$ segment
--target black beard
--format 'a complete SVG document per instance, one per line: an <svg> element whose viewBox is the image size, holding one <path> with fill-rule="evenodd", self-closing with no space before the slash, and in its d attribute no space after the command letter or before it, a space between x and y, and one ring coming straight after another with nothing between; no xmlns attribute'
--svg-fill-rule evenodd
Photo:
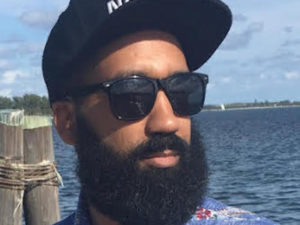
<svg viewBox="0 0 300 225"><path fill-rule="evenodd" d="M82 190L88 201L98 211L123 225L181 225L187 222L195 212L197 207L201 202L206 191L207 183L207 167L204 147L202 143L200 133L192 126L191 144L189 145L182 139L173 134L158 134L150 137L148 141L138 146L125 156L119 153L122 149L115 149L102 143L88 126L84 118L77 114L78 132L78 142L76 146L78 157L77 174L80 180ZM138 160L143 158L152 153L164 151L166 149L171 149L177 152L180 156L180 160L178 164L171 168L160 168L150 167L141 169L138 165Z"/></svg>

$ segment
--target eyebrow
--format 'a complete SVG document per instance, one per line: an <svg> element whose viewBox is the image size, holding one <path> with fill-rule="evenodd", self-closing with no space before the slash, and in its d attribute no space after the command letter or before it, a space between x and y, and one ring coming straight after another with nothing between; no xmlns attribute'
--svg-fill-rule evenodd
<svg viewBox="0 0 300 225"><path fill-rule="evenodd" d="M148 75L144 72L137 70L130 70L126 71L122 71L117 73L117 74L113 77L117 79L119 78L123 78L136 75L142 76L146 76L144 77L150 76Z"/></svg>
<svg viewBox="0 0 300 225"><path fill-rule="evenodd" d="M137 75L147 77L151 77L150 75L142 71L138 70L127 70L129 71L124 71L118 72L115 76L114 75L115 79L121 78L125 78L131 76ZM169 76L180 73L186 73L191 71L185 71L179 70L177 71L176 71L171 74L169 74Z"/></svg>

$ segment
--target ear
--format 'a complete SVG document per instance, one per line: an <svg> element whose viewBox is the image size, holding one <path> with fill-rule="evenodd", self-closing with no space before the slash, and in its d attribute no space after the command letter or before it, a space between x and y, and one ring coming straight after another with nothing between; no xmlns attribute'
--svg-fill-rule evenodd
<svg viewBox="0 0 300 225"><path fill-rule="evenodd" d="M57 130L60 136L64 142L70 145L75 145L76 141L76 125L75 108L73 104L73 103L66 101L58 101L60 102L55 102L52 104L53 116L54 123Z"/></svg>

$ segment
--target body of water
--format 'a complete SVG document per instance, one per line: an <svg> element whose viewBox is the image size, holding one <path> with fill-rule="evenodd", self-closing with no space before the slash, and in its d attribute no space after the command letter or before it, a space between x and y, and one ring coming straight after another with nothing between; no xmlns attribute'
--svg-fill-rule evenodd
<svg viewBox="0 0 300 225"><path fill-rule="evenodd" d="M278 108L274 109L240 110L230 111L210 111L202 112L195 117L207 148L207 155L210 172L210 179L208 195L227 204L251 211L285 225L300 225L300 108ZM54 145L58 169L64 180L64 187L60 187L60 202L62 218L66 217L76 209L80 186L75 175L76 155L72 147L65 145L54 130Z"/></svg>

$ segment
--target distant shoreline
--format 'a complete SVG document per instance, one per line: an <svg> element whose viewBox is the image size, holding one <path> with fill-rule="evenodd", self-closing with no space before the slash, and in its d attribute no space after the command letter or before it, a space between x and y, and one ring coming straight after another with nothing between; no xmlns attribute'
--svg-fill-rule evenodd
<svg viewBox="0 0 300 225"><path fill-rule="evenodd" d="M247 110L264 109L272 109L289 108L295 108L300 107L300 105L289 105L285 106L261 106L245 107L230 108L220 109L222 108L218 109L205 109L201 110L204 112L215 111L225 111L242 110Z"/></svg>
<svg viewBox="0 0 300 225"><path fill-rule="evenodd" d="M0 96L0 110L12 109L16 110L17 109L24 110L24 115L41 115L50 116L53 114L49 102L48 98L45 96L41 96L33 94L25 94L23 97L17 96L12 97L12 98ZM230 103L210 104L205 104L203 111L220 111L235 110L260 109L277 108L300 107L300 100L294 101L289 100L275 101L267 101L269 100L261 101L257 101L255 98L254 102L243 103L243 102Z"/></svg>

